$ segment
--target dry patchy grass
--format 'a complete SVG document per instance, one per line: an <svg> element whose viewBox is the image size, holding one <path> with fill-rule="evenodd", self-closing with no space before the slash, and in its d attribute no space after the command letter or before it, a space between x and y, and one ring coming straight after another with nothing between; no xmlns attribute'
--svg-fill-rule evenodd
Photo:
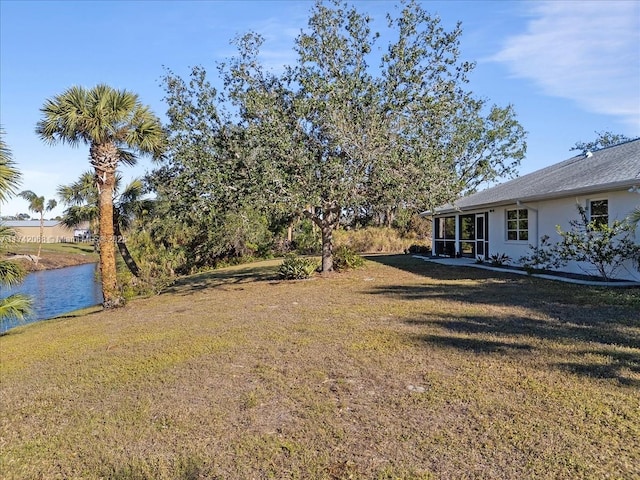
<svg viewBox="0 0 640 480"><path fill-rule="evenodd" d="M93 245L89 243L42 243L41 258L37 266L34 261L28 259L22 258L15 260L19 263L28 271L34 271L44 269L52 269L98 262L99 256L94 250ZM10 258L16 255L29 255L36 256L38 249L38 243L33 242L29 243L24 243L17 242L6 244L3 254L5 258Z"/></svg>
<svg viewBox="0 0 640 480"><path fill-rule="evenodd" d="M156 479L274 479L640 478L640 292L634 290L607 291L467 268L442 267L403 256L375 256L359 271L287 283L275 279L278 262L264 262L186 278L162 295L133 302L123 309L19 327L0 338L1 411L0 418L0 472L7 479L71 478Z"/></svg>

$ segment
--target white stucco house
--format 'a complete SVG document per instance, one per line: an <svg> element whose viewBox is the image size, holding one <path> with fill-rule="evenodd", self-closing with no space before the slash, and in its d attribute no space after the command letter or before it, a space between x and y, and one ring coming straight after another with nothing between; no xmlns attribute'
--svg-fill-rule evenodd
<svg viewBox="0 0 640 480"><path fill-rule="evenodd" d="M487 259L496 254L507 254L512 260L512 265L531 251L529 245L539 246L541 236L548 235L555 244L560 238L556 230L557 224L565 231L570 229L570 221L579 219L577 205L584 207L590 218L610 222L625 219L634 208L640 206L640 138L584 155L578 155L548 167L459 199L453 204L445 205L433 211L433 255L479 257ZM640 274L631 261L617 272L615 278L640 282ZM590 273L588 266L571 263L561 270L573 273ZM640 231L636 231L636 237L640 243Z"/></svg>

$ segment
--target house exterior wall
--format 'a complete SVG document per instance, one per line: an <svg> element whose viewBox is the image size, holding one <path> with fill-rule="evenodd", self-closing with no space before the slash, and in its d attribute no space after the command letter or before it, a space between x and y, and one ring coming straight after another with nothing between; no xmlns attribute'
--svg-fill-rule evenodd
<svg viewBox="0 0 640 480"><path fill-rule="evenodd" d="M45 226L43 230L43 243L49 243L74 242L74 230L66 227L59 223L52 226ZM33 225L25 226L9 226L16 232L16 239L18 242L29 243L38 243L40 238L40 223L34 220Z"/></svg>
<svg viewBox="0 0 640 480"><path fill-rule="evenodd" d="M571 228L570 221L580 219L577 204L587 209L592 200L608 200L608 206L609 226L616 220L623 221L636 206L640 205L640 198L638 194L625 191L615 191L562 199L551 201L541 202L540 225L540 235L549 235L550 241L554 243L560 240L555 226L559 225L563 231L567 231ZM635 281L640 281L640 273L632 261L628 261L614 274L616 278ZM571 273L585 273L593 275L599 275L594 267L588 264L579 264L575 262L571 262L561 269ZM640 231L636 231L636 241L640 243Z"/></svg>
<svg viewBox="0 0 640 480"><path fill-rule="evenodd" d="M504 254L510 257L513 262L526 254L529 250L529 244L534 242L538 235L538 216L537 212L538 206L536 203L528 203L526 205L518 205L514 202L513 204L494 208L489 210L489 254L487 258L491 258L491 255ZM529 219L528 240L508 240L506 231L507 217L508 210L526 208L528 211Z"/></svg>
<svg viewBox="0 0 640 480"><path fill-rule="evenodd" d="M456 252L459 252L459 245L458 219L460 215L486 212L488 216L488 228L489 244L485 259L489 260L491 255L504 254L511 258L511 264L518 265L522 257L531 253L530 245L538 246L542 236L548 235L550 243L557 243L560 239L555 226L559 225L565 231L570 230L570 221L579 219L578 204L586 208L591 200L608 200L609 225L615 220L624 220L640 203L640 197L637 193L624 190L532 202L516 203L495 207L480 209L466 209L462 212L438 215L438 217L456 216L456 235L457 245ZM509 240L507 236L507 210L526 208L528 213L528 238L524 240ZM628 261L616 272L615 277L622 280L640 281L640 273L632 262ZM560 270L572 273L598 275L593 266L586 264L580 265L575 262L571 262ZM640 226L636 232L636 242L640 242Z"/></svg>
<svg viewBox="0 0 640 480"><path fill-rule="evenodd" d="M559 225L564 232L570 229L570 221L579 219L578 204L586 209L592 200L608 200L609 225L615 220L624 220L634 208L640 204L640 196L636 193L631 193L627 191L617 191L527 203L519 206L515 204L497 208L489 214L490 238L490 255L504 253L509 256L514 264L518 264L519 259L531 252L529 245L538 246L542 236L548 235L551 243L559 242L560 238L555 227ZM506 237L506 210L527 207L529 214L529 236L528 241L509 241ZM616 274L617 278L636 281L640 281L640 273L629 260ZM580 265L575 262L571 262L561 269L570 273L598 275L595 269L587 264ZM636 237L640 242L640 227L636 233Z"/></svg>

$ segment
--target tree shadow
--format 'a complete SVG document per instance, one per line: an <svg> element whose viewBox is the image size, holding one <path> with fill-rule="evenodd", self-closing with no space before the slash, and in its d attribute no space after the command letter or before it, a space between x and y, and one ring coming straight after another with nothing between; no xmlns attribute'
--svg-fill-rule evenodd
<svg viewBox="0 0 640 480"><path fill-rule="evenodd" d="M195 292L228 285L237 285L245 283L274 281L279 280L277 274L277 267L270 264L264 265L251 264L250 266L244 267L233 267L210 271L180 278L173 284L162 292L179 295L188 295Z"/></svg>
<svg viewBox="0 0 640 480"><path fill-rule="evenodd" d="M575 374L587 376L594 378L613 379L617 380L622 384L638 388L640 388L640 351L624 351L609 349L590 349L578 352L579 355L585 358L591 358L594 356L602 357L604 363L595 361L589 362L584 361L580 362L565 362L556 364L557 367Z"/></svg>
<svg viewBox="0 0 640 480"><path fill-rule="evenodd" d="M634 293L628 299L621 291L563 283L506 273L463 267L441 265L412 258L405 255L390 256L373 256L368 259L429 278L423 284L383 285L370 289L368 294L412 301L433 300L435 306L449 300L469 305L472 312L443 313L441 306L436 313L426 312L404 321L411 325L431 327L428 334L416 334L417 340L479 353L509 354L515 351L533 351L541 345L539 340L557 342L564 344L589 343L598 347L576 354L583 358L593 354L610 358L606 364L595 362L558 362L555 367L583 376L617 379L621 384L638 386L638 381L628 376L640 373L640 309L636 303L640 296ZM493 307L508 307L499 313L482 313L482 306ZM431 334L435 330L445 330L443 335ZM621 347L632 351L620 351ZM577 355L572 352L565 355Z"/></svg>
<svg viewBox="0 0 640 480"><path fill-rule="evenodd" d="M423 284L384 285L374 289L368 293L410 300L439 299L455 300L473 305L489 305L511 307L521 307L558 320L563 322L589 326L600 325L613 326L625 326L640 329L640 288L616 289L573 284L501 272L479 269L470 267L441 265L414 258L408 255L385 255L367 257L371 260L428 278ZM640 348L640 337L636 345Z"/></svg>
<svg viewBox="0 0 640 480"><path fill-rule="evenodd" d="M535 348L528 343L499 341L464 337L433 335L424 335L419 337L420 340L431 344L455 348L479 354L494 353L510 354L516 352L531 351Z"/></svg>

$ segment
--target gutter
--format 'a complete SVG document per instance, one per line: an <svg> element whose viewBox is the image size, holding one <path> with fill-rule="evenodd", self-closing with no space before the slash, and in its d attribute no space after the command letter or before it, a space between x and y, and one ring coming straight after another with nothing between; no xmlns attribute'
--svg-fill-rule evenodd
<svg viewBox="0 0 640 480"><path fill-rule="evenodd" d="M486 209L511 205L515 202L534 202L588 194L593 194L618 190L626 190L639 184L640 178L636 178L623 181L595 186L578 188L570 190L560 191L539 195L518 198L509 198L487 203L481 203L462 206L451 206L445 209L437 209L433 212L427 211L419 214L422 216L431 215L439 215L451 213L462 212L470 210Z"/></svg>

